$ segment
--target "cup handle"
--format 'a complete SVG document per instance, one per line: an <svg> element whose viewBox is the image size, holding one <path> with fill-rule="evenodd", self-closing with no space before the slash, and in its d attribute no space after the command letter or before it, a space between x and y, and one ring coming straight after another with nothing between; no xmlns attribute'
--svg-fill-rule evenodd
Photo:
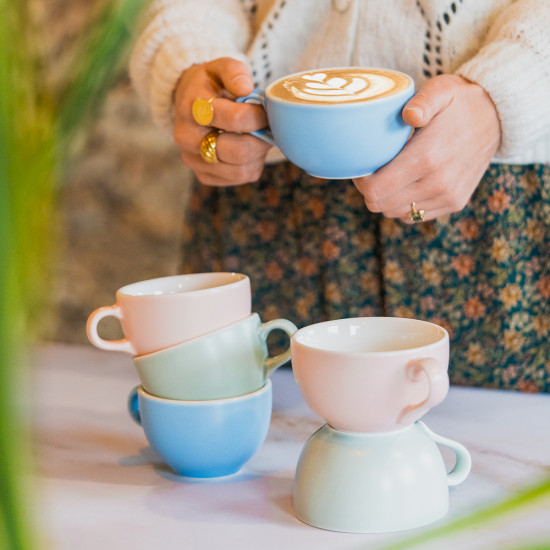
<svg viewBox="0 0 550 550"><path fill-rule="evenodd" d="M141 416L139 408L138 391L139 386L132 389L128 397L127 406L130 416L138 425L142 426Z"/></svg>
<svg viewBox="0 0 550 550"><path fill-rule="evenodd" d="M431 408L444 400L449 390L449 380L447 370L439 361L433 358L422 358L410 362L407 367L407 374L411 380L419 380L425 376L428 378L428 396L422 401L415 404L411 404L404 408L399 419L399 423L403 425L408 425L417 420Z"/></svg>
<svg viewBox="0 0 550 550"><path fill-rule="evenodd" d="M277 319L261 324L258 328L258 334L265 342L270 332L275 329L280 329L284 331L291 337L298 329L291 321L284 319ZM276 356L267 358L264 365L266 380L279 367L291 359L290 343L288 349L282 353Z"/></svg>
<svg viewBox="0 0 550 550"><path fill-rule="evenodd" d="M249 102L258 103L262 105L265 110L266 105L266 101L265 92L260 89L254 89L252 93L246 96L240 97L236 99L236 103L244 103ZM250 134L261 139L275 147L278 147L276 143L273 135L271 131L267 129L261 129L261 130L250 132Z"/></svg>
<svg viewBox="0 0 550 550"><path fill-rule="evenodd" d="M111 316L121 320L122 314L118 305L100 307L93 311L88 318L87 323L87 336L91 343L98 348L111 351L118 351L128 353L134 356L138 354L137 353L130 341L126 338L118 340L104 340L98 335L97 328L99 323L103 318Z"/></svg>
<svg viewBox="0 0 550 550"><path fill-rule="evenodd" d="M430 436L435 443L446 447L450 449L454 452L457 461L451 471L447 473L448 486L455 486L463 482L470 473L472 464L471 456L467 449L461 444L453 440L440 436L432 431L422 422L418 420L417 425Z"/></svg>

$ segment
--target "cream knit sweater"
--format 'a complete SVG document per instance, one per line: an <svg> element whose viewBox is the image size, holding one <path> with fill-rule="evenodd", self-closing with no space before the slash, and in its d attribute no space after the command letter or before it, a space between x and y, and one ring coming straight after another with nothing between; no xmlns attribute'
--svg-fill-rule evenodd
<svg viewBox="0 0 550 550"><path fill-rule="evenodd" d="M155 122L169 129L172 125L172 95L181 72L191 65L224 56L229 56L247 62L257 86L263 87L270 81L286 74L314 68L353 65L393 68L411 74L418 88L428 77L443 73L456 73L485 87L497 108L502 128L502 143L494 161L519 163L550 162L550 0L163 0L156 0L152 5L143 23L144 28L135 45L130 62L130 74L137 91L150 106Z"/></svg>

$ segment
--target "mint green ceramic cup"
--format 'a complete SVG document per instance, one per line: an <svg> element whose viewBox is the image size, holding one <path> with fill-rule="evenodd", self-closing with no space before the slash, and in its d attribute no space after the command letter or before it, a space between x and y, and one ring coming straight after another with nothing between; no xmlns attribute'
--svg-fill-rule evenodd
<svg viewBox="0 0 550 550"><path fill-rule="evenodd" d="M228 398L253 392L262 387L273 372L290 359L290 347L276 357L269 356L266 340L269 333L276 329L285 331L290 336L298 329L293 323L285 319L276 319L262 324L258 314L254 313L246 318L225 327L177 345L152 353L135 357L133 360L144 389L150 394L167 399L182 400L206 400Z"/></svg>
<svg viewBox="0 0 550 550"><path fill-rule="evenodd" d="M293 490L293 502L295 514L301 521L319 528L336 531L356 533L390 532L416 528L437 521L447 513L449 506L449 486L456 486L465 480L471 470L471 458L466 448L457 442L434 433L419 421L409 426L395 431L372 433L342 432L325 425L312 435L304 447L297 465ZM457 461L451 471L447 472L438 444L454 452Z"/></svg>

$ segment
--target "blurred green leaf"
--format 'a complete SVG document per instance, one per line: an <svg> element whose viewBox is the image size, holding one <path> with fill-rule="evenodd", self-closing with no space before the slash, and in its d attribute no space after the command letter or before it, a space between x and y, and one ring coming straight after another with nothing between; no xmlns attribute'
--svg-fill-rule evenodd
<svg viewBox="0 0 550 550"><path fill-rule="evenodd" d="M109 3L94 27L90 29L88 34L80 45L80 54L75 63L73 77L69 82L60 99L63 108L60 114L60 129L63 140L71 139L97 111L120 71L119 63L129 43L134 24L146 3L142 0L118 1Z"/></svg>
<svg viewBox="0 0 550 550"><path fill-rule="evenodd" d="M24 407L27 397L29 365L25 353L33 342L35 325L40 319L51 278L51 262L55 252L57 221L57 194L61 184L61 170L68 159L72 139L90 123L120 71L129 43L130 34L145 3L141 0L124 0L108 2L101 16L90 24L75 64L69 68L66 87L61 95L45 86L46 53L40 51L37 33L31 13L31 0L0 0L0 163L0 549L5 550L37 550L40 538L33 529L32 496L27 486L28 474L32 472L28 415Z"/></svg>
<svg viewBox="0 0 550 550"><path fill-rule="evenodd" d="M541 501L546 499L550 500L550 475L532 486L523 489L502 500L471 512L450 522L413 536L405 538L395 543L380 547L379 550L407 550L417 548L423 544L455 534L487 526L492 522L503 518L507 518L512 514L537 505ZM537 548L539 550L550 550L550 540L531 546L519 547L515 550L524 550Z"/></svg>

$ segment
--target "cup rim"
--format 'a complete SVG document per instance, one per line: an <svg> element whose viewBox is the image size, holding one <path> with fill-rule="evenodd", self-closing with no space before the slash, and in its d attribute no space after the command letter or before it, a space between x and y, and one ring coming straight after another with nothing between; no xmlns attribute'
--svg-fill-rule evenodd
<svg viewBox="0 0 550 550"><path fill-rule="evenodd" d="M374 317L354 317L325 321L303 327L294 333L291 338L291 345L301 347L313 351L331 355L362 356L360 357L373 356L378 356L403 355L428 350L439 345L445 341L449 342L449 335L446 329L434 323L418 319L402 317L382 316ZM395 350L377 351L348 351L331 349L309 344L299 340L300 333L304 334L306 330L318 326L339 323L365 320L374 321L383 319L386 320L397 320L397 322L413 321L416 324L428 325L436 328L441 333L441 337L435 341L424 345Z"/></svg>
<svg viewBox="0 0 550 550"><path fill-rule="evenodd" d="M320 430L324 428L330 432L335 432L335 434L356 439L375 439L391 438L409 431L415 427L419 421L418 420L407 426L400 426L396 429L381 431L359 432L334 428L327 421L320 429Z"/></svg>
<svg viewBox="0 0 550 550"><path fill-rule="evenodd" d="M235 272L201 272L203 273L180 274L148 279L127 284L119 288L116 292L118 295L122 295L126 297L137 298L155 297L155 299L163 299L163 297L186 296L194 296L198 294L206 294L214 292L218 292L220 288L237 285L250 280L247 274ZM128 291L132 288L137 288L151 284L156 282L160 283L180 279L188 280L208 276L217 276L224 276L235 277L235 279L219 285L215 286L191 290L180 293L168 292L156 293L152 292L140 293L132 293Z"/></svg>
<svg viewBox="0 0 550 550"><path fill-rule="evenodd" d="M267 392L271 389L272 384L270 379L268 378L262 387L252 392L231 397L214 399L192 400L186 400L170 399L157 396L151 394L144 389L143 385L139 385L137 389L138 394L150 401L155 401L163 403L167 405L176 406L212 406L224 404L229 404L250 399Z"/></svg>
<svg viewBox="0 0 550 550"><path fill-rule="evenodd" d="M252 322L252 319L257 319L259 324L261 321L258 312L253 312L246 316L232 322L224 326L181 342L172 345L161 349L144 354L134 356L133 360L139 363L141 363L155 356L174 352L177 349L193 344L200 339L210 339L225 331L230 331L237 324L248 322Z"/></svg>
<svg viewBox="0 0 550 550"><path fill-rule="evenodd" d="M265 97L271 101L287 105L298 106L301 108L326 108L327 104L319 104L291 101L268 95L268 91L277 83L283 79L292 77L311 72L319 72L344 69L355 69L365 71L371 70L376 71L386 71L396 73L406 77L409 81L409 85L399 92L378 98L362 101L357 101L333 104L329 104L331 108L340 108L338 109L357 107L359 104L384 102L406 94L412 88L414 91L415 83L411 75L398 70L382 67L352 65L354 66L334 66L300 71L279 77L268 84L265 88Z"/></svg>

